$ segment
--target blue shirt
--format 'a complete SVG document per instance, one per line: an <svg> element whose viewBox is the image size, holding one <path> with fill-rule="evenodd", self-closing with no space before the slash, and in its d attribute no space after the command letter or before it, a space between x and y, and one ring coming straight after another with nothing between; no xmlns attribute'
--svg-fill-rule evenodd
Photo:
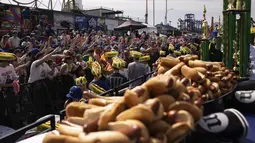
<svg viewBox="0 0 255 143"><path fill-rule="evenodd" d="M24 10L23 12L22 10L23 19L30 19L30 10Z"/></svg>
<svg viewBox="0 0 255 143"><path fill-rule="evenodd" d="M109 84L107 80L107 78L106 80L103 76L100 80L95 81L95 80L90 83L91 85L92 83L97 85L102 88L106 91L110 90Z"/></svg>

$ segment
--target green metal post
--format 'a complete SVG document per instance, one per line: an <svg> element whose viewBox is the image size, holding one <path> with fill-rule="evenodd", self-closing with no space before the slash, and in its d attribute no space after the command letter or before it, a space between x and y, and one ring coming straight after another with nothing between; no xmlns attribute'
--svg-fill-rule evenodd
<svg viewBox="0 0 255 143"><path fill-rule="evenodd" d="M243 48L244 44L244 39L245 41L244 34L244 14L240 14L240 39L239 44L240 42L240 48L239 46L240 50L240 56L239 61L240 59L239 64L240 62L239 69L239 76L244 77L245 70L244 67L244 63L243 65L244 61L243 62L244 58L243 60L244 50L244 46Z"/></svg>
<svg viewBox="0 0 255 143"><path fill-rule="evenodd" d="M241 23L240 24L241 19L239 19L235 22L237 22L236 28L237 26L236 31L236 37L237 47L238 49L237 50L241 49L240 48L240 38L241 36L240 35Z"/></svg>
<svg viewBox="0 0 255 143"><path fill-rule="evenodd" d="M223 38L222 36L223 40L223 61L225 64L226 66L227 62L227 56L226 52L227 54L228 40L228 31L227 33L228 29L228 15L227 13L223 13ZM223 0L223 10L227 10L228 6L228 0Z"/></svg>
<svg viewBox="0 0 255 143"><path fill-rule="evenodd" d="M243 15L243 31L244 29L243 33L242 38L243 36L243 49L242 49L243 51L241 55L242 60L240 61L243 61L239 64L242 64L242 68L241 71L240 76L245 77L246 77L248 72L249 66L248 68L249 63L250 47L250 26L251 22L250 20L251 12L250 14L251 6L251 0L245 0L246 5L245 10L249 10L249 12L245 12Z"/></svg>
<svg viewBox="0 0 255 143"><path fill-rule="evenodd" d="M209 61L209 40L205 39L203 39L201 43L202 53L202 60L205 61Z"/></svg>
<svg viewBox="0 0 255 143"><path fill-rule="evenodd" d="M228 15L228 47L226 47L227 49L227 54L226 52L227 56L227 62L226 66L230 69L234 68L233 67L233 43L235 32L235 15L231 12L229 12Z"/></svg>

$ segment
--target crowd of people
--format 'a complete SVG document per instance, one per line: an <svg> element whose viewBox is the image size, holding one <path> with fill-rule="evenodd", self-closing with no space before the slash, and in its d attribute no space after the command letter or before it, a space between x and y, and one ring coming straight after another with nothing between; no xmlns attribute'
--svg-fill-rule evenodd
<svg viewBox="0 0 255 143"><path fill-rule="evenodd" d="M161 56L178 56L184 54L195 54L199 55L199 40L186 37L161 36L154 32L149 34L145 32L139 34L134 32L129 35L125 34L121 35L109 35L102 31L83 31L83 32L67 30L57 36L50 26L47 26L45 31L38 35L33 32L28 35L19 36L19 32L14 31L14 33L3 35L0 44L1 51L0 56L0 116L5 118L0 118L0 124L16 128L13 122L14 116L17 111L17 104L19 99L24 97L19 96L26 86L29 91L27 97L31 103L33 116L35 120L49 113L55 113L64 108L64 106L75 100L82 99L86 102L89 97L83 97L83 91L90 91L99 95L113 88L115 88L129 81L152 72L156 67L152 66ZM141 84L142 80L137 80L125 86L126 88L135 86Z"/></svg>

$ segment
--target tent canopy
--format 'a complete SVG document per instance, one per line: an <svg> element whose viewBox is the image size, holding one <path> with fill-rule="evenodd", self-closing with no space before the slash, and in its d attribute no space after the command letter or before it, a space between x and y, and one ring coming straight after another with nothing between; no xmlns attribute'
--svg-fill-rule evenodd
<svg viewBox="0 0 255 143"><path fill-rule="evenodd" d="M140 34L144 31L147 33L152 33L153 32L157 33L157 27L154 26L149 24L144 23L142 24L147 26L148 27L144 28L138 30L139 34Z"/></svg>
<svg viewBox="0 0 255 143"><path fill-rule="evenodd" d="M132 20L127 20L127 21L120 25L116 28L113 30L130 30L131 31L143 28L146 28L147 26L140 23L136 22Z"/></svg>

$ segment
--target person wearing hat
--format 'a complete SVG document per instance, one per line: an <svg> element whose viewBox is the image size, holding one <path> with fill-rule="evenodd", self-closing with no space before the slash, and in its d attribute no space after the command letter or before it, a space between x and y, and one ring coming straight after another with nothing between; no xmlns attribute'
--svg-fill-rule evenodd
<svg viewBox="0 0 255 143"><path fill-rule="evenodd" d="M142 53L135 51L130 51L130 54L133 59L134 62L130 63L128 66L128 79L131 80L138 78L143 75L147 74L147 69L145 65L146 64L144 64L140 62L139 61L139 60L142 55ZM138 85L142 84L142 80L137 80L139 81L136 81L130 84L130 87L134 87Z"/></svg>
<svg viewBox="0 0 255 143"><path fill-rule="evenodd" d="M106 46L104 49L100 59L100 63L104 65L105 66L106 66L107 60L107 58L105 54L108 52L111 52L111 47L110 46Z"/></svg>
<svg viewBox="0 0 255 143"><path fill-rule="evenodd" d="M16 113L16 99L15 92L16 94L19 90L19 87L18 82L14 82L18 80L18 77L12 64L10 63L14 60L16 60L16 56L12 53L2 52L0 52L0 125L4 125L8 124L8 126L12 127L13 125L12 123L13 119L10 115L13 113ZM7 117L6 114L6 110L7 112Z"/></svg>
<svg viewBox="0 0 255 143"><path fill-rule="evenodd" d="M64 106L65 109L69 103L70 104L72 102L76 102L80 101L83 97L83 93L82 89L78 86L72 86L69 91L69 93L65 96L68 98L65 103Z"/></svg>
<svg viewBox="0 0 255 143"><path fill-rule="evenodd" d="M80 87L82 90L83 91L87 91L88 90L87 86L87 82L86 77L82 76L81 76L75 79L75 85Z"/></svg>
<svg viewBox="0 0 255 143"><path fill-rule="evenodd" d="M105 72L106 72L107 75L112 73L114 70L112 66L113 60L113 58L118 56L119 53L116 51L112 51L110 52L106 52L105 55L106 59L107 58L105 62L107 63L103 64L105 66L103 67Z"/></svg>
<svg viewBox="0 0 255 143"><path fill-rule="evenodd" d="M107 80L102 74L102 69L99 63L97 62L93 62L91 67L91 71L94 77L93 81L89 83L89 89L95 93L100 95L101 94L109 90L110 90L109 84Z"/></svg>
<svg viewBox="0 0 255 143"><path fill-rule="evenodd" d="M128 80L125 76L120 73L120 70L125 67L125 63L126 65L125 61L117 57L113 58L112 66L114 70L114 72L113 73L109 75L108 79L110 86L111 90L112 89L121 85L127 82Z"/></svg>
<svg viewBox="0 0 255 143"><path fill-rule="evenodd" d="M166 51L161 50L160 53L160 57L165 57L166 55Z"/></svg>
<svg viewBox="0 0 255 143"><path fill-rule="evenodd" d="M148 64L149 59L150 61L150 56L149 55L145 55L145 56L140 57L139 62L143 63L143 65L144 63L147 68L147 73L150 73L151 71L151 69L149 65Z"/></svg>

